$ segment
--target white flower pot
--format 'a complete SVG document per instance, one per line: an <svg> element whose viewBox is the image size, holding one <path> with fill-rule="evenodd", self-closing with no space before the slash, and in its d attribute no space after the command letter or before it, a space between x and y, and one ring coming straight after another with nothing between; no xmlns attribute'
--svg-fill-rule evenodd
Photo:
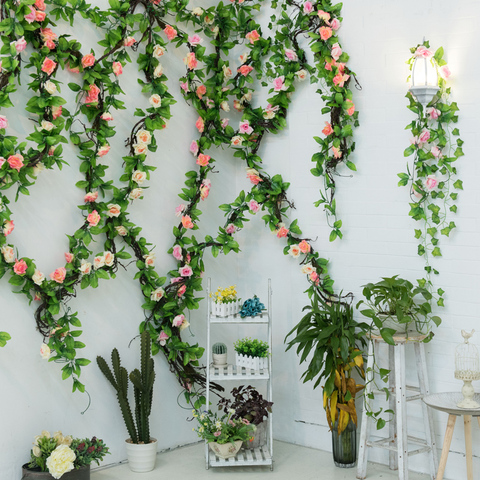
<svg viewBox="0 0 480 480"><path fill-rule="evenodd" d="M214 366L223 367L227 365L227 353L221 354L217 354L213 353L212 355L213 357L213 364Z"/></svg>
<svg viewBox="0 0 480 480"><path fill-rule="evenodd" d="M157 448L157 439L151 437L151 442L147 444L135 444L131 443L131 439L127 439L125 442L127 451L127 455L129 467L132 472L138 472L140 473L152 471L155 467Z"/></svg>
<svg viewBox="0 0 480 480"><path fill-rule="evenodd" d="M237 440L233 444L229 442L225 444L219 444L216 442L211 442L208 444L210 449L215 453L215 455L222 459L232 458L237 454L241 447L243 442L241 440Z"/></svg>
<svg viewBox="0 0 480 480"><path fill-rule="evenodd" d="M389 328L393 329L400 334L413 333L417 332L416 325L414 321L409 323L399 323L396 315L379 314L378 316L382 323L383 328ZM379 331L374 325L372 332L377 335L381 334Z"/></svg>
<svg viewBox="0 0 480 480"><path fill-rule="evenodd" d="M241 308L242 304L241 300L237 300L236 302L229 303L225 303L217 304L212 299L210 303L211 307L211 312L212 316L225 317L239 313Z"/></svg>
<svg viewBox="0 0 480 480"><path fill-rule="evenodd" d="M253 357L240 354L236 351L236 366L243 367L255 370L268 369L268 357Z"/></svg>

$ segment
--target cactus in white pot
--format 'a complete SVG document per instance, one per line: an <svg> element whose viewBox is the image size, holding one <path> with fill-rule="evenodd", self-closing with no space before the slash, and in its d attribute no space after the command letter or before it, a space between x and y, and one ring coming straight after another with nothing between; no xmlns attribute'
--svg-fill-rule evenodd
<svg viewBox="0 0 480 480"><path fill-rule="evenodd" d="M226 344L218 342L220 343L215 343L212 347L212 352L213 364L216 366L226 366L227 364L227 349Z"/></svg>

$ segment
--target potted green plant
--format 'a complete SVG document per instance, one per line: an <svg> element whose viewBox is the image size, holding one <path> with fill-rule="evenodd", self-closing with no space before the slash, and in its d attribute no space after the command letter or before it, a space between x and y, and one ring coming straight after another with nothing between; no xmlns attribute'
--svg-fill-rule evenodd
<svg viewBox="0 0 480 480"><path fill-rule="evenodd" d="M90 464L95 461L98 465L109 451L103 441L95 437L82 439L65 436L59 430L52 435L47 431L42 431L34 440L30 462L22 466L22 480L46 480L50 479L77 480L90 480Z"/></svg>
<svg viewBox="0 0 480 480"><path fill-rule="evenodd" d="M407 333L412 330L427 335L426 342L433 337L432 322L439 327L442 318L433 316L431 306L432 295L429 290L420 284L416 286L407 280L396 275L392 277L382 277L382 280L376 283L369 283L363 286L363 293L365 300L358 301L357 308L364 304L368 307L360 312L372 320L371 330L382 337L388 344L394 345L393 336L396 332Z"/></svg>
<svg viewBox="0 0 480 480"><path fill-rule="evenodd" d="M97 356L97 365L116 391L123 418L130 438L126 440L127 455L130 469L135 472L146 472L154 470L157 450L157 439L150 437L149 418L151 411L153 392L153 386L155 378L154 363L151 353L151 339L148 332L144 331L141 335L141 371L135 369L128 375L127 371L121 364L118 349L114 348L111 355L113 371L109 368L106 362L101 356ZM135 412L136 426L128 398L128 378L133 385L135 404Z"/></svg>
<svg viewBox="0 0 480 480"><path fill-rule="evenodd" d="M247 420L256 427L253 441L246 444L245 448L251 449L260 447L266 444L267 417L272 413L273 402L268 401L252 386L246 387L242 385L237 388L233 388L231 392L232 399L226 398L222 398L218 405L220 410L223 406L223 410L226 414L232 408L235 412L232 416L233 419L239 419L243 418Z"/></svg>
<svg viewBox="0 0 480 480"><path fill-rule="evenodd" d="M213 365L219 367L223 367L227 365L227 348L225 344L220 342L216 343L212 346L212 353Z"/></svg>
<svg viewBox="0 0 480 480"><path fill-rule="evenodd" d="M348 301L341 301L342 297L329 301L322 298L318 289L314 287L310 292L311 305L304 307L307 312L297 325L287 334L285 341L293 335L287 346L287 351L296 346L296 352L300 357L300 363L308 361L308 366L301 376L304 382L314 381L314 389L323 383L323 405L326 411L327 420L332 434L332 445L335 465L342 467L353 467L356 462L356 438L357 416L355 401L356 394L365 387L358 383L352 375L356 371L361 379L365 378L361 348L366 344L365 336L369 325L355 321L353 314L353 308Z"/></svg>
<svg viewBox="0 0 480 480"><path fill-rule="evenodd" d="M267 342L256 339L247 338L237 340L234 344L234 348L236 353L236 366L243 367L255 370L265 369L268 368L268 352L269 346Z"/></svg>
<svg viewBox="0 0 480 480"><path fill-rule="evenodd" d="M224 459L234 457L238 452L244 442L253 440L252 434L255 430L255 426L251 424L248 420L241 418L231 418L236 411L230 408L227 413L220 417L210 411L201 412L193 411L193 416L197 419L199 426L195 430L199 436L209 444L209 448L220 458Z"/></svg>

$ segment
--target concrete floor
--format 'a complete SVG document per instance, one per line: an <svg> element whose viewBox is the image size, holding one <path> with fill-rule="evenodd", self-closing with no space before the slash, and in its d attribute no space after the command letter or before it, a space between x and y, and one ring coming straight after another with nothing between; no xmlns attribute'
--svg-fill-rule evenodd
<svg viewBox="0 0 480 480"><path fill-rule="evenodd" d="M159 478L173 480L191 479L200 480L225 477L236 478L248 477L248 480L257 480L274 477L279 479L324 480L356 480L356 468L344 469L335 467L333 462L332 453L274 441L274 468L272 473L269 467L245 467L225 468L225 467L205 469L204 444L200 443L157 454L156 469L148 473L134 473L129 470L128 464L124 463L110 467L97 469L91 472L91 480L158 480ZM391 480L398 479L398 472L390 471L386 466L370 463L367 472L367 480ZM409 473L409 480L429 480L430 476L414 473Z"/></svg>

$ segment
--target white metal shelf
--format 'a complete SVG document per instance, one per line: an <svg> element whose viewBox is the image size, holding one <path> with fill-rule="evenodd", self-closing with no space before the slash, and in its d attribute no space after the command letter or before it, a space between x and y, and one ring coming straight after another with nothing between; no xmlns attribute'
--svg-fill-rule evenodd
<svg viewBox="0 0 480 480"><path fill-rule="evenodd" d="M215 453L209 450L208 455L208 463L210 467L214 467L257 466L263 465L270 466L272 465L272 457L268 448L266 446L250 450L242 448L237 454L236 456L228 459L222 459L216 456Z"/></svg>
<svg viewBox="0 0 480 480"><path fill-rule="evenodd" d="M255 370L230 364L224 367L220 367L212 365L210 367L210 378L212 381L225 380L232 380L237 381L262 379L266 380L270 378L268 368L266 369Z"/></svg>
<svg viewBox="0 0 480 480"><path fill-rule="evenodd" d="M261 314L252 317L250 316L242 318L239 314L231 315L224 317L216 316L212 314L210 316L210 322L217 324L269 324L269 312L264 310Z"/></svg>

